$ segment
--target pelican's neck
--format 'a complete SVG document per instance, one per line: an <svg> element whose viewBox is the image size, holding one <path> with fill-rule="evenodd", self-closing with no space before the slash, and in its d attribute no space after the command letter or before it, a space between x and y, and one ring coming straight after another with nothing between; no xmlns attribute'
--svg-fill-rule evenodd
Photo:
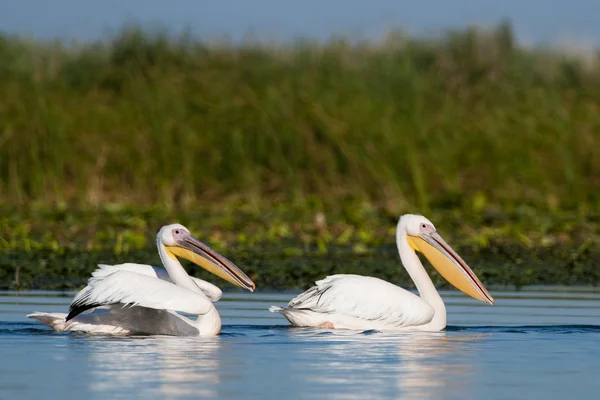
<svg viewBox="0 0 600 400"><path fill-rule="evenodd" d="M409 245L405 228L399 223L396 235L398 249L402 264L415 284L421 298L434 308L435 313L433 319L428 325L436 329L443 329L446 325L446 310L442 299L432 281L413 248Z"/></svg>
<svg viewBox="0 0 600 400"><path fill-rule="evenodd" d="M171 280L177 285L195 292L202 292L187 273L179 261L173 256L167 253L166 249L162 242L158 238L157 244L159 255L164 266Z"/></svg>
<svg viewBox="0 0 600 400"><path fill-rule="evenodd" d="M206 297L206 295L192 279L187 273L179 261L173 256L168 253L160 238L157 238L157 245L160 258L170 278L176 285L200 294ZM206 314L197 316L196 320L181 316L180 317L196 328L197 328L201 336L209 336L218 335L221 331L221 318L213 304Z"/></svg>

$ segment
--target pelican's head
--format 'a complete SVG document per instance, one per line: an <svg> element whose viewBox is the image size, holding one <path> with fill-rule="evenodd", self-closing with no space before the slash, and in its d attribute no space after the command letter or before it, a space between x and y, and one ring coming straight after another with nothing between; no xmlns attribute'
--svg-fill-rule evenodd
<svg viewBox="0 0 600 400"><path fill-rule="evenodd" d="M445 241L437 232L432 222L423 216L419 215L406 214L401 217L398 225L399 235L404 229L409 245L415 250L421 252L443 277L454 286L466 294L476 299L486 302L493 305L495 301L471 269L465 262Z"/></svg>
<svg viewBox="0 0 600 400"><path fill-rule="evenodd" d="M192 235L187 228L180 224L173 224L162 227L158 234L158 245L164 246L167 256L173 258L180 257L188 260L229 282L237 286L248 290L252 292L255 288L255 284L248 276L229 260L215 251Z"/></svg>

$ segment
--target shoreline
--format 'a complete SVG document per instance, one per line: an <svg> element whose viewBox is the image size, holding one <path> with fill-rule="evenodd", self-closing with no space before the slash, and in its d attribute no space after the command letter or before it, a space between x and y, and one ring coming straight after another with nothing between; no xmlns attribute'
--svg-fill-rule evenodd
<svg viewBox="0 0 600 400"><path fill-rule="evenodd" d="M345 246L330 245L324 250L317 245L307 246L303 243L287 241L285 246L281 243L273 242L244 246L224 244L224 248L218 250L246 272L261 290L276 290L307 289L317 280L333 274L344 273L374 276L398 284L407 289L414 287L401 263L394 244L388 241L373 247L356 242ZM600 285L600 272L596 266L600 264L600 252L597 246L589 246L578 252L569 246L532 247L510 242L503 244L491 244L486 247L470 245L454 245L455 249L471 267L486 286L490 288L512 286L516 289L533 285L592 286ZM89 251L80 247L65 247L58 245L53 248L33 249L16 248L0 250L0 290L13 289L76 289L82 287L98 263L116 264L124 262L134 262L161 265L154 246L125 250L116 248ZM186 268L190 274L223 287L229 285L204 271L185 263ZM434 283L441 288L449 287L434 269L424 262Z"/></svg>
<svg viewBox="0 0 600 400"><path fill-rule="evenodd" d="M357 219L353 224L340 222L324 224L310 212L297 215L272 213L267 219L262 212L244 218L233 212L181 213L177 219L173 212L94 211L78 212L45 211L41 212L5 211L0 232L0 289L74 289L82 287L97 263L119 264L125 261L161 265L154 243L155 233L162 224L178 221L183 223L201 240L234 262L250 276L261 290L307 289L316 280L338 272L375 276L400 285L408 289L413 287L400 262L394 242L395 219L381 211ZM532 285L596 286L600 284L600 249L594 217L562 220L555 217L553 228L540 236L541 227L531 223L535 215L514 224L509 219L482 226L472 218L451 217L455 211L435 212L429 217L441 233L488 287L513 285L516 289ZM202 270L185 263L189 273L223 287L228 285ZM441 288L448 288L447 283L425 262L433 282ZM334 215L328 221L343 219ZM263 216L262 224L255 222Z"/></svg>

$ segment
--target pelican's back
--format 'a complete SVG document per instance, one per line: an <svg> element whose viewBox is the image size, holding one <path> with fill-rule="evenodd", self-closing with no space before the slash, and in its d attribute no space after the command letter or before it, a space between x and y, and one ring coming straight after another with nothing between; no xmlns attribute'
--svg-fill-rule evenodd
<svg viewBox="0 0 600 400"><path fill-rule="evenodd" d="M287 307L270 307L271 312L281 312L294 326L325 327L333 326L337 328L356 329L398 329L426 324L433 318L434 312L433 308L418 296L397 286L378 278L356 275L348 275L342 274L329 276L322 280L316 282L315 286L300 294L290 301Z"/></svg>

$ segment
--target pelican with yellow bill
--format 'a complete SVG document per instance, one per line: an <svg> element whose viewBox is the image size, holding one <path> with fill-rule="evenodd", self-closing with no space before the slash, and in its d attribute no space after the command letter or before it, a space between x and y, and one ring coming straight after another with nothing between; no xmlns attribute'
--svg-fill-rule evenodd
<svg viewBox="0 0 600 400"><path fill-rule="evenodd" d="M420 252L449 283L466 294L476 299L493 305L495 301L472 270L441 236L431 222L422 215L405 214L399 220L396 231L396 241L401 261L417 288L419 295L377 278L355 275L333 275L316 282L316 285L292 299L286 307L273 306L269 310L283 314L294 326L362 330L368 329L385 330L409 330L440 331L446 327L447 316L444 303L416 253Z"/></svg>
<svg viewBox="0 0 600 400"><path fill-rule="evenodd" d="M221 299L222 291L211 283L189 276L177 258L186 259L234 285L253 292L255 288L253 281L233 263L193 236L185 226L178 224L163 226L157 236L157 247L164 268L141 264L128 263L117 265L99 265L88 281L86 287L76 294L70 306L68 314L36 312L27 316L59 331L77 331L106 334L146 334L184 336L212 336L221 333L221 319L213 303Z"/></svg>

